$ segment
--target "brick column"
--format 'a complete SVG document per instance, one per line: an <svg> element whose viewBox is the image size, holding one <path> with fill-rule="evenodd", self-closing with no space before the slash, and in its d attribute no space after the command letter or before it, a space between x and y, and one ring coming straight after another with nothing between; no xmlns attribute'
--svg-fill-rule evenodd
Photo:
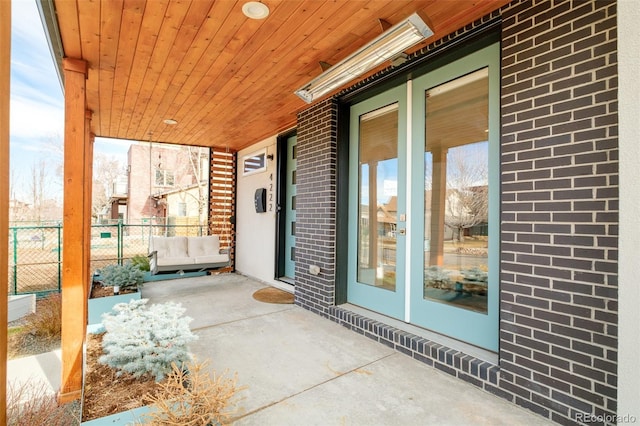
<svg viewBox="0 0 640 426"><path fill-rule="evenodd" d="M297 141L296 252L296 304L327 317L327 309L335 303L335 288L336 196L337 136L337 103L333 100L327 100L312 106L298 115ZM312 264L320 267L320 275L310 275L309 268Z"/></svg>

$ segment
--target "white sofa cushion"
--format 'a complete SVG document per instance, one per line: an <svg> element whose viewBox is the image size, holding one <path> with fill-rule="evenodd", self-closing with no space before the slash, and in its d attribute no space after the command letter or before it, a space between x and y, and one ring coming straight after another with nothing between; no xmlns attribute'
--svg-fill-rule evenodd
<svg viewBox="0 0 640 426"><path fill-rule="evenodd" d="M195 258L189 257L157 257L157 266L179 266L192 265L196 263Z"/></svg>
<svg viewBox="0 0 640 426"><path fill-rule="evenodd" d="M229 258L227 254L214 254L216 255L201 256L195 257L195 264L207 264L220 263L224 263L229 261Z"/></svg>
<svg viewBox="0 0 640 426"><path fill-rule="evenodd" d="M187 237L181 236L175 237L152 237L150 251L157 251L157 259L178 258L189 258L187 241ZM192 261L188 263L193 263Z"/></svg>
<svg viewBox="0 0 640 426"><path fill-rule="evenodd" d="M205 256L219 255L220 246L219 241L219 235L208 235L210 236L188 237L188 256L194 258ZM196 261L196 263L204 263L200 261Z"/></svg>

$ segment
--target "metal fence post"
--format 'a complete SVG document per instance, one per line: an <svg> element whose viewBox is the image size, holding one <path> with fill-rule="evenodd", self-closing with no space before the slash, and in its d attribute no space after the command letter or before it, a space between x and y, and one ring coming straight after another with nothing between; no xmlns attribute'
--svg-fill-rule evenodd
<svg viewBox="0 0 640 426"><path fill-rule="evenodd" d="M17 282L18 284L17 276L18 254L18 248L17 227L13 227L13 260L14 264L13 269L13 283L14 289L13 293L17 295Z"/></svg>
<svg viewBox="0 0 640 426"><path fill-rule="evenodd" d="M123 263L123 239L122 224L122 220L118 220L117 229L117 250L118 264L122 265Z"/></svg>

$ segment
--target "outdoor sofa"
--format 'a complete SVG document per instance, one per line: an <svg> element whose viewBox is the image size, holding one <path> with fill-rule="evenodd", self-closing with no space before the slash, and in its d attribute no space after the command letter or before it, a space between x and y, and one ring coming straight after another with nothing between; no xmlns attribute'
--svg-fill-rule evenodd
<svg viewBox="0 0 640 426"><path fill-rule="evenodd" d="M154 236L150 238L149 248L150 270L153 275L164 272L178 272L201 271L223 267L229 265L229 254L220 248L219 235L210 235L208 236L182 236L164 237Z"/></svg>

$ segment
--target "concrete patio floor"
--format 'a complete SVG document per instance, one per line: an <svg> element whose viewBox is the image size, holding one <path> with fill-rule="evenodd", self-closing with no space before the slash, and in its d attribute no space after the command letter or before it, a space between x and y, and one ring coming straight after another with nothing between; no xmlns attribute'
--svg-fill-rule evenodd
<svg viewBox="0 0 640 426"><path fill-rule="evenodd" d="M240 393L234 425L544 425L553 423L537 415L423 364L405 355L294 305L261 303L252 298L252 293L266 285L238 274L222 275L146 283L141 294L153 304L168 301L180 302L186 309L186 314L194 319L190 327L200 338L190 346L196 358L209 360L209 368L218 372L238 373L238 385L247 387Z"/></svg>

